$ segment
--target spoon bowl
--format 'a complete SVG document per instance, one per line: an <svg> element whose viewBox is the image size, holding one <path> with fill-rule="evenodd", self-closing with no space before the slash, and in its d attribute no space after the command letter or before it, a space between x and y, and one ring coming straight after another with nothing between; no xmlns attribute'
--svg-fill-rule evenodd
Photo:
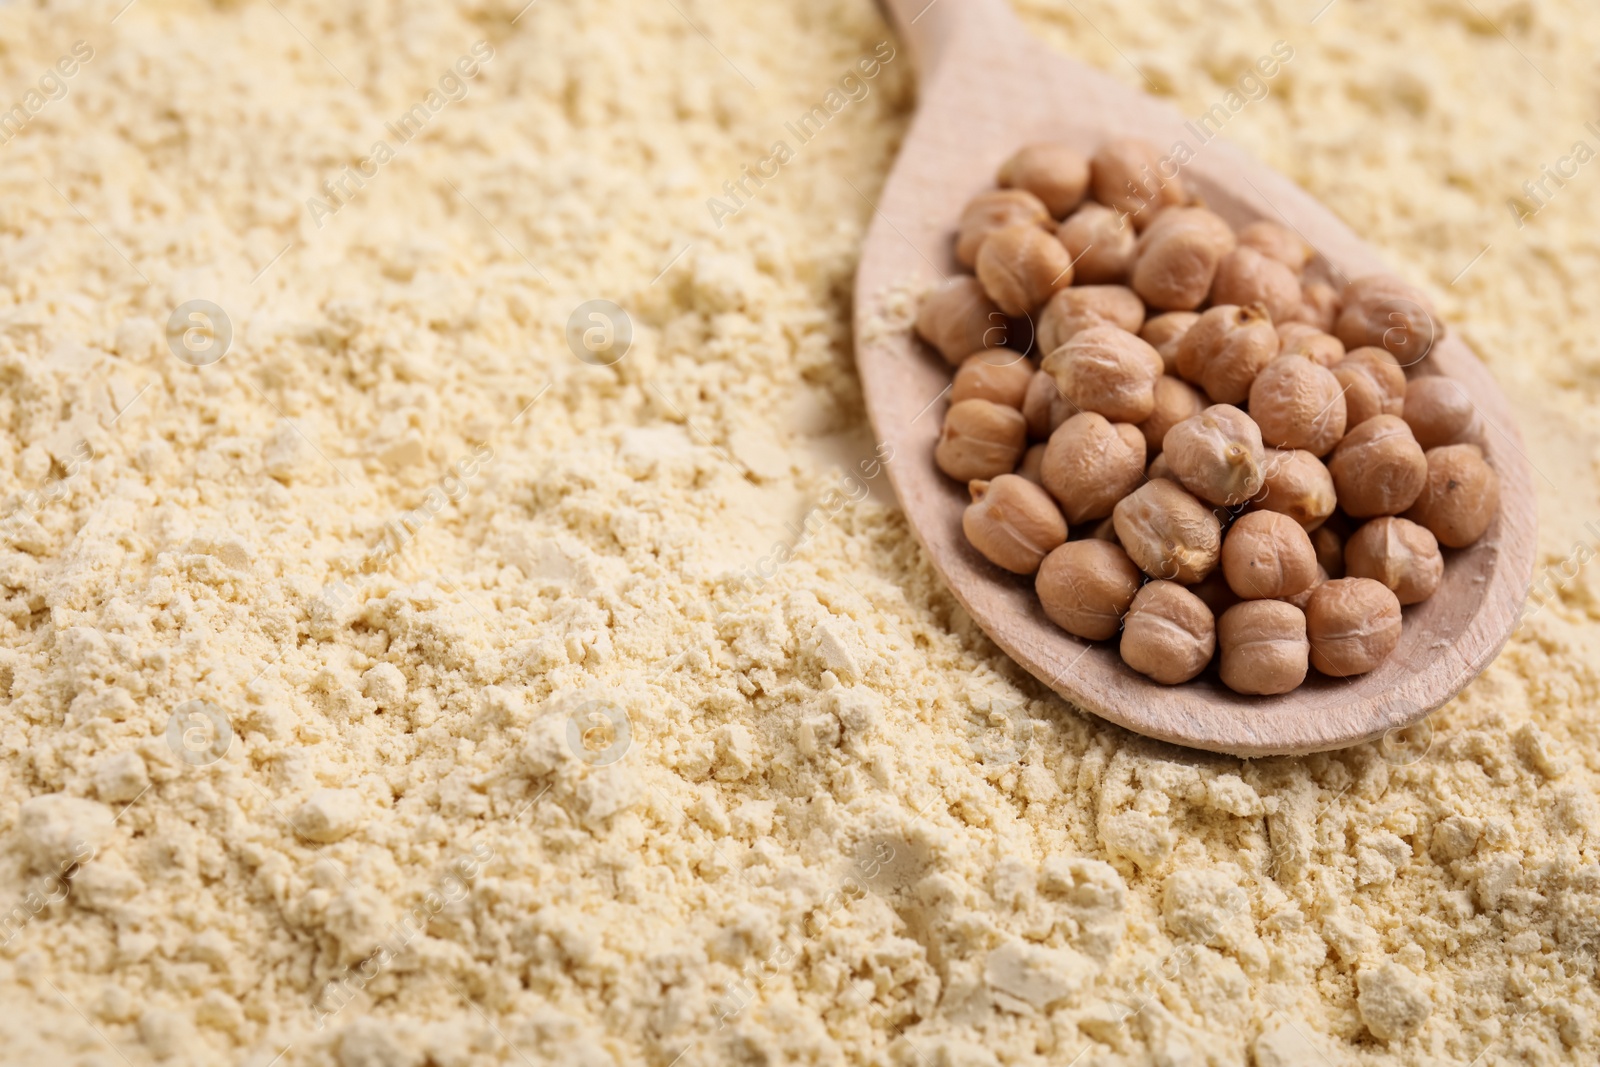
<svg viewBox="0 0 1600 1067"><path fill-rule="evenodd" d="M888 473L913 530L960 604L1003 651L1070 703L1143 735L1192 747L1244 756L1305 753L1354 745L1411 726L1463 689L1492 660L1514 630L1530 584L1535 554L1536 506L1530 469L1508 403L1484 366L1454 332L1447 332L1408 374L1442 374L1460 383L1484 420L1483 450L1501 479L1501 511L1483 539L1465 550L1446 550L1444 581L1431 599L1405 609L1401 645L1375 671L1345 680L1309 673L1305 684L1282 697L1239 696L1223 686L1212 671L1175 688L1157 684L1123 665L1113 642L1084 642L1046 619L1029 579L994 567L967 543L960 526L968 490L939 471L932 458L947 401L951 368L913 336L909 326L922 291L962 270L954 258L953 233L962 208L975 194L992 187L998 166L1021 145L1039 141L1063 142L1087 156L1110 137L1141 137L1181 164L1182 180L1236 229L1256 220L1274 220L1297 231L1317 253L1306 274L1341 287L1350 279L1389 272L1374 250L1296 185L1215 136L1214 123L1198 124L1167 106L1053 52L1027 34L1000 0L884 0L920 75L919 108L884 188L864 245L856 280L855 343L868 411L878 439L894 447Z"/></svg>

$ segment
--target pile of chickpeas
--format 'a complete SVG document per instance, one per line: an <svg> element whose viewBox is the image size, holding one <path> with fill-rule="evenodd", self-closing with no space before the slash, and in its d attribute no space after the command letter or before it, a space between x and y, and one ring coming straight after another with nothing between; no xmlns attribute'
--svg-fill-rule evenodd
<svg viewBox="0 0 1600 1067"><path fill-rule="evenodd" d="M1483 423L1463 388L1426 370L1425 356L1443 330L1425 294L1392 276L1359 277L1340 289L1305 275L1313 252L1294 230L1266 220L1235 231L1176 180L1159 183L1157 150L1141 140L1114 140L1088 158L1060 144L1026 145L1000 168L997 189L978 194L961 215L954 251L973 274L954 277L925 297L915 330L956 369L935 458L941 470L970 489L963 530L976 551L1005 571L1032 576L1045 615L1068 633L1093 641L1117 640L1125 664L1164 685L1188 682L1216 662L1222 683L1241 694L1282 694L1299 687L1311 669L1339 679L1371 671L1398 647L1404 606L1422 602L1439 588L1445 563L1441 548L1464 548L1483 536L1500 507L1498 479L1481 450Z"/></svg>

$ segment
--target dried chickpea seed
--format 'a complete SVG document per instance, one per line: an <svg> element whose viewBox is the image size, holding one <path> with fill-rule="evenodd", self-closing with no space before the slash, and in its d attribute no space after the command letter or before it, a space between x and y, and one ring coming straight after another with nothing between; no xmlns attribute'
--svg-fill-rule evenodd
<svg viewBox="0 0 1600 1067"><path fill-rule="evenodd" d="M1172 470L1164 452L1155 457L1150 463L1145 473L1148 480L1165 479L1181 485L1176 475Z"/></svg>
<svg viewBox="0 0 1600 1067"><path fill-rule="evenodd" d="M1238 241L1241 247L1250 248L1285 265L1298 276L1303 272L1312 255L1312 249L1295 231L1278 223L1262 220L1247 225L1238 232Z"/></svg>
<svg viewBox="0 0 1600 1067"><path fill-rule="evenodd" d="M1002 164L998 174L998 183L1001 187L1022 189L1035 195L1056 219L1062 218L1080 205L1087 194L1090 176L1089 160L1066 145L1055 143L1035 143L1022 147Z"/></svg>
<svg viewBox="0 0 1600 1067"><path fill-rule="evenodd" d="M1321 457L1331 451L1344 436L1346 428L1346 401L1339 379L1329 370L1300 355L1280 356L1265 367L1252 383L1249 394L1249 412L1260 428L1263 443L1277 448L1300 449Z"/></svg>
<svg viewBox="0 0 1600 1067"><path fill-rule="evenodd" d="M1088 537L1093 539L1106 541L1120 546L1120 542L1116 534L1113 521L1110 516L1097 522L1090 530Z"/></svg>
<svg viewBox="0 0 1600 1067"><path fill-rule="evenodd" d="M1004 313L1023 317L1043 303L1056 291L1071 284L1073 267L1064 247L1047 232L1035 226L1021 225L1004 228L990 234L979 251L976 263L977 276L985 291Z"/></svg>
<svg viewBox="0 0 1600 1067"><path fill-rule="evenodd" d="M1314 281L1302 284L1300 306L1289 316L1287 321L1302 323L1332 335L1341 308L1339 291L1324 281Z"/></svg>
<svg viewBox="0 0 1600 1067"><path fill-rule="evenodd" d="M1416 501L1428 477L1429 464L1404 421L1394 415L1379 415L1363 422L1350 431L1334 450L1328 462L1329 471L1333 478L1340 507L1353 518L1369 518L1402 513Z"/></svg>
<svg viewBox="0 0 1600 1067"><path fill-rule="evenodd" d="M997 305L987 297L977 279L970 276L961 276L951 279L927 295L920 305L915 325L916 333L939 351L949 364L958 365L973 353L1003 345L1006 337L1006 320Z"/></svg>
<svg viewBox="0 0 1600 1067"><path fill-rule="evenodd" d="M1353 428L1378 414L1401 416L1408 385L1404 372L1391 354L1384 349L1368 347L1351 351L1331 371L1344 391L1347 410L1347 426Z"/></svg>
<svg viewBox="0 0 1600 1067"><path fill-rule="evenodd" d="M1404 518L1382 517L1364 524L1349 540L1344 553L1348 576L1378 581L1392 591L1403 606L1422 602L1432 595L1441 584L1444 564L1436 537L1423 526Z"/></svg>
<svg viewBox="0 0 1600 1067"><path fill-rule="evenodd" d="M1300 593L1293 596L1282 598L1286 603L1290 603L1304 612L1309 605L1310 598L1319 587L1330 580L1327 572L1319 565L1317 569L1317 574L1315 579L1309 587Z"/></svg>
<svg viewBox="0 0 1600 1067"><path fill-rule="evenodd" d="M1240 598L1230 588L1222 571L1219 567L1201 581L1185 587L1198 597L1211 611L1214 617L1218 618L1231 607L1241 602Z"/></svg>
<svg viewBox="0 0 1600 1067"><path fill-rule="evenodd" d="M1221 262L1235 248L1236 239L1231 229L1219 216L1203 208L1172 208L1164 212L1139 239L1138 258L1133 269L1132 288L1147 303L1162 310L1192 310L1199 307L1210 293Z"/></svg>
<svg viewBox="0 0 1600 1067"><path fill-rule="evenodd" d="M1131 333L1137 333L1144 321L1144 304L1133 291L1123 286L1107 285L1082 285L1060 290L1051 297L1039 317L1037 329L1037 346L1039 352L1047 354L1069 341L1078 333L1092 326L1113 325Z"/></svg>
<svg viewBox="0 0 1600 1067"><path fill-rule="evenodd" d="M1174 481L1159 477L1142 485L1115 505L1113 519L1119 542L1140 569L1153 578L1176 581L1186 585L1200 582L1217 567L1222 545L1221 527L1213 512Z"/></svg>
<svg viewBox="0 0 1600 1067"><path fill-rule="evenodd" d="M1305 618L1311 665L1321 673L1333 677L1347 677L1368 672L1380 664L1398 645L1402 631L1401 605L1393 592L1384 585L1371 579L1357 577L1331 580L1318 587L1308 602Z"/></svg>
<svg viewBox="0 0 1600 1067"><path fill-rule="evenodd" d="M1313 530L1310 534L1317 557L1319 567L1332 577L1344 577L1344 541L1338 532L1326 524Z"/></svg>
<svg viewBox="0 0 1600 1067"><path fill-rule="evenodd" d="M1255 496L1263 487L1265 454L1259 428L1243 411L1230 405L1217 404L1174 426L1165 436L1163 453L1184 487L1199 498L1212 504L1230 507L1242 505Z"/></svg>
<svg viewBox="0 0 1600 1067"><path fill-rule="evenodd" d="M1224 256L1218 264L1210 296L1213 304L1247 306L1260 303L1274 322L1284 321L1298 309L1301 301L1301 285L1298 275L1286 265L1250 247L1238 247Z"/></svg>
<svg viewBox="0 0 1600 1067"><path fill-rule="evenodd" d="M1441 446L1473 442L1482 436L1482 420L1464 387L1454 380L1437 375L1419 377L1409 381L1404 398L1402 416L1412 430L1420 446L1426 450Z"/></svg>
<svg viewBox="0 0 1600 1067"><path fill-rule="evenodd" d="M1167 581L1153 581L1143 586L1134 597L1126 616L1120 646L1121 657L1128 666L1162 684L1174 685L1191 680L1209 664L1215 649L1215 620L1211 611L1196 595L1180 585Z"/></svg>
<svg viewBox="0 0 1600 1067"><path fill-rule="evenodd" d="M1154 316L1147 320L1139 333L1140 337L1155 348L1164 361L1167 375L1177 375L1176 364L1178 347L1183 337L1200 317L1198 313L1189 311L1174 311Z"/></svg>
<svg viewBox="0 0 1600 1067"><path fill-rule="evenodd" d="M1143 230L1164 208L1185 203L1189 199L1181 177L1162 175L1161 170L1171 164L1163 160L1158 149L1150 142L1134 138L1113 139L1100 147L1091 160L1091 177L1093 194L1100 203L1133 220L1136 227Z"/></svg>
<svg viewBox="0 0 1600 1067"><path fill-rule="evenodd" d="M935 461L943 472L961 482L993 478L1013 472L1023 452L1026 441L1026 423L1021 413L1012 408L981 399L969 399L950 405L935 450Z"/></svg>
<svg viewBox="0 0 1600 1067"><path fill-rule="evenodd" d="M1434 448L1425 453L1426 477L1419 494L1404 516L1430 530L1442 545L1462 549L1473 544L1483 536L1499 511L1499 478L1485 460L1479 447L1470 443Z"/></svg>
<svg viewBox="0 0 1600 1067"><path fill-rule="evenodd" d="M956 251L958 261L967 268L973 268L982 245L991 234L1008 227L1020 225L1047 228L1052 220L1044 204L1034 194L1018 189L987 191L976 196L964 209L959 224Z"/></svg>
<svg viewBox="0 0 1600 1067"><path fill-rule="evenodd" d="M1326 368L1330 368L1344 359L1346 352L1343 344L1335 337L1307 323L1292 320L1275 323L1280 342L1280 355L1301 355Z"/></svg>
<svg viewBox="0 0 1600 1067"><path fill-rule="evenodd" d="M1376 275L1357 279L1349 283L1341 297L1342 307L1332 331L1348 348L1383 347L1398 359L1400 366L1411 366L1421 361L1444 334L1430 299L1420 290L1392 276Z"/></svg>
<svg viewBox="0 0 1600 1067"><path fill-rule="evenodd" d="M1146 448L1144 436L1136 427L1126 423L1112 423L1098 413L1086 412L1068 418L1049 438L1041 469L1043 487L1059 502L1069 524L1110 516L1118 501L1143 483Z"/></svg>
<svg viewBox="0 0 1600 1067"><path fill-rule="evenodd" d="M1025 357L1008 349L997 349L970 355L955 372L951 392L951 402L956 403L968 399L983 399L1020 410L1035 371Z"/></svg>
<svg viewBox="0 0 1600 1067"><path fill-rule="evenodd" d="M1189 384L1171 375L1164 375L1156 381L1154 391L1154 407L1150 416L1137 425L1145 437L1149 451L1153 453L1161 451L1166 434L1175 425L1202 412L1207 404L1205 398Z"/></svg>
<svg viewBox="0 0 1600 1067"><path fill-rule="evenodd" d="M1160 357L1148 344L1132 334L1113 326L1103 325L1081 330L1071 341L1050 353L1043 360L1042 369L1053 376L1062 394L1081 410L1097 412L1114 421L1137 423L1148 417L1154 409L1154 387L1164 368Z"/></svg>
<svg viewBox="0 0 1600 1067"><path fill-rule="evenodd" d="M1047 446L1042 443L1037 443L1028 447L1015 473L1019 476L1033 483L1042 487L1042 461Z"/></svg>
<svg viewBox="0 0 1600 1067"><path fill-rule="evenodd" d="M1263 468L1264 475L1263 490L1252 501L1259 509L1286 515L1308 532L1318 529L1334 512L1337 506L1337 494L1331 474L1318 457L1305 450L1274 450L1268 453Z"/></svg>
<svg viewBox="0 0 1600 1067"><path fill-rule="evenodd" d="M1062 394L1053 376L1041 370L1034 373L1025 394L1022 409L1030 438L1037 441L1045 441L1068 418L1080 410Z"/></svg>
<svg viewBox="0 0 1600 1067"><path fill-rule="evenodd" d="M1003 474L991 481L975 480L969 484L972 501L964 511L962 526L968 541L989 561L1014 574L1034 574L1048 554L1067 540L1068 526L1055 504L1039 486L1013 474Z"/></svg>
<svg viewBox="0 0 1600 1067"><path fill-rule="evenodd" d="M1088 539L1068 542L1053 550L1045 559L1036 576L1035 587L1045 614L1054 623L1073 635L1090 640L1106 640L1115 634L1142 581L1142 576L1122 548L1107 541Z"/></svg>
<svg viewBox="0 0 1600 1067"><path fill-rule="evenodd" d="M1306 615L1294 605L1275 600L1256 600L1242 602L1226 610L1217 622L1217 641L1221 654L1220 673L1223 683L1236 692L1248 695L1278 695L1292 691L1305 680L1309 660Z"/></svg>
<svg viewBox="0 0 1600 1067"><path fill-rule="evenodd" d="M1291 518L1275 512L1261 511L1244 514L1230 528L1223 542L1221 559L1224 574L1232 590L1244 600L1275 599L1295 596L1310 587L1316 579L1317 567L1314 549L1304 529Z"/></svg>
<svg viewBox="0 0 1600 1067"><path fill-rule="evenodd" d="M1230 404L1245 403L1255 378L1279 353L1278 334L1262 308L1221 305L1208 309L1183 337L1177 352L1178 375L1201 387L1214 402Z"/></svg>
<svg viewBox="0 0 1600 1067"><path fill-rule="evenodd" d="M1129 277L1137 256L1136 246L1137 236L1133 226L1116 212L1102 204L1086 203L1061 223L1056 234L1074 264L1074 277L1083 284L1121 283Z"/></svg>

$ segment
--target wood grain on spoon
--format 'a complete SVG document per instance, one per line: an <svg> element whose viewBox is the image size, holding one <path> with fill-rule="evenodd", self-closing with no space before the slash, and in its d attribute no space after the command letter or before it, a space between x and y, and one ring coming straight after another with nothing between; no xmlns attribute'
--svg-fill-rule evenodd
<svg viewBox="0 0 1600 1067"><path fill-rule="evenodd" d="M945 407L951 369L910 335L906 298L957 272L952 233L965 202L993 184L998 165L1021 145L1036 141L1062 141L1087 155L1111 136L1142 136L1167 154L1182 143L1195 153L1182 168L1182 179L1235 228L1263 218L1291 225L1318 253L1306 275L1342 284L1390 269L1338 219L1292 183L1216 137L1202 142L1200 128L1169 107L1050 51L1025 33L1001 0L884 0L921 78L919 109L880 198L861 257L856 286L856 355L876 435L895 448L889 472L909 522L956 597L996 644L1039 679L1077 706L1150 737L1243 756L1302 753L1351 745L1414 723L1464 688L1493 658L1515 628L1533 573L1536 511L1531 475L1508 404L1484 366L1453 332L1443 338L1410 374L1445 374L1463 386L1485 420L1485 451L1502 479L1501 513L1487 535L1470 549L1448 552L1444 581L1435 596L1407 610L1401 646L1375 672L1343 681L1318 676L1281 698L1234 695L1209 675L1175 688L1156 684L1124 666L1113 643L1094 645L1059 630L1044 617L1029 580L1004 573L967 545L960 525L967 489L938 472L932 455Z"/></svg>

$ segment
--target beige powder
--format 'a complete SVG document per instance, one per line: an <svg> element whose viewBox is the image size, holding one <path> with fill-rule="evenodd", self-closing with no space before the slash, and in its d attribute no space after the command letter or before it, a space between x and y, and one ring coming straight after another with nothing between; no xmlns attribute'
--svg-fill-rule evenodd
<svg viewBox="0 0 1600 1067"><path fill-rule="evenodd" d="M0 100L20 100L80 40L94 53L0 150L0 586L0 834L0 1060L11 1063L437 1064L1207 1064L1564 1063L1596 1059L1598 582L1580 565L1475 686L1406 739L1302 760L1237 761L1151 744L1071 711L997 652L942 589L893 506L852 373L847 306L856 249L914 98L909 57L897 51L868 80L842 81L891 40L870 3L499 3L370 8L140 1L129 7L0 8ZM1594 238L1600 174L1591 163L1519 227L1505 201L1592 133L1600 23L1580 4L1277 5L1028 0L1024 19L1058 47L1202 113L1273 40L1291 42L1295 60L1225 131L1321 197L1432 292L1513 395L1540 480L1545 563L1581 558L1596 516ZM572 309L599 298L628 309L634 345L614 367L580 362L566 343ZM234 335L220 363L188 367L166 345L166 318L190 299L223 307ZM844 106L804 144L786 127L844 85ZM384 125L443 91L421 135L398 145ZM771 174L730 213L707 204L748 169ZM322 185L367 162L367 180L332 212ZM475 75L442 82L479 41L493 50Z"/></svg>

